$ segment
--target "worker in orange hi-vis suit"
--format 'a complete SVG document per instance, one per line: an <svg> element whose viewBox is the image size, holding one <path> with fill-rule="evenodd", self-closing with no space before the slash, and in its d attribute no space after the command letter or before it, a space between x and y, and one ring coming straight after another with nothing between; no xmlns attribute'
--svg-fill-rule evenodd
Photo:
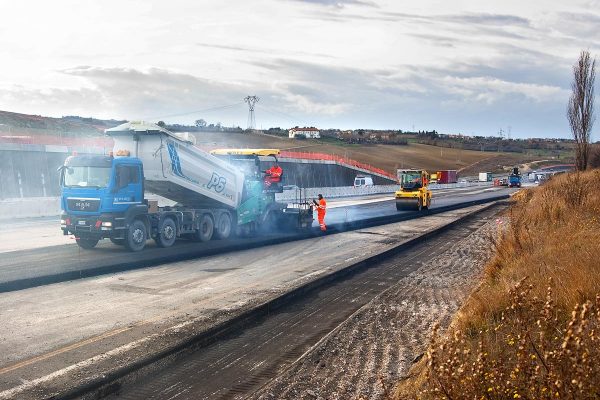
<svg viewBox="0 0 600 400"><path fill-rule="evenodd" d="M265 187L268 188L273 184L277 184L281 182L281 177L283 172L281 167L279 165L275 164L269 169L265 171L264 171L266 175L265 174L264 183Z"/></svg>
<svg viewBox="0 0 600 400"><path fill-rule="evenodd" d="M326 208L327 204L325 199L323 198L322 194L319 194L318 197L319 201L313 200L317 210L318 221L320 226L321 231L326 231L326 226L324 221L326 213Z"/></svg>

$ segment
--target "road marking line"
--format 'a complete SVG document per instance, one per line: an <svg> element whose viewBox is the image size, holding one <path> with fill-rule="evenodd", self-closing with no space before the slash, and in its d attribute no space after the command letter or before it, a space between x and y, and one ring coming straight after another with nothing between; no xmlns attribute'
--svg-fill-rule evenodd
<svg viewBox="0 0 600 400"><path fill-rule="evenodd" d="M130 326L106 332L100 335L63 347L51 352L40 355L24 361L22 361L4 368L0 368L0 375L35 363L63 353L95 342L118 334L132 329L135 325Z"/></svg>

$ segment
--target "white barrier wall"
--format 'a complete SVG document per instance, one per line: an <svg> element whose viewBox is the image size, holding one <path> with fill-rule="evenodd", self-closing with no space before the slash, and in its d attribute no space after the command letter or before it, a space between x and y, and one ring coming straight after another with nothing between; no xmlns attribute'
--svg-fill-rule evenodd
<svg viewBox="0 0 600 400"><path fill-rule="evenodd" d="M17 198L0 200L0 220L16 218L26 218L48 216L56 216L60 215L60 197L31 197L29 198ZM377 185L369 187L338 187L308 188L302 190L302 198L315 199L320 192L326 198L348 197L395 193L394 192L399 189L399 185ZM493 182L465 182L453 184L433 184L429 186L431 190L435 190L472 187L476 186L487 187L492 186ZM282 202L295 200L299 195L299 191L293 190L287 190L282 193L276 194L276 200ZM168 201L158 201L162 205L174 205ZM148 195L147 198L157 198L157 195Z"/></svg>
<svg viewBox="0 0 600 400"><path fill-rule="evenodd" d="M0 201L0 220L19 218L24 218L50 216L60 216L60 197L32 197L27 198L5 199Z"/></svg>
<svg viewBox="0 0 600 400"><path fill-rule="evenodd" d="M346 197L361 196L377 194L383 194L392 193L398 190L399 185L375 185L377 186L363 187L355 187L351 186L345 187L336 187L312 188L302 189L302 196L311 199L316 198L318 194L322 194L326 198ZM276 194L276 201L291 201L297 198L300 194L300 190L286 190L284 193Z"/></svg>
<svg viewBox="0 0 600 400"><path fill-rule="evenodd" d="M473 182L464 182L449 184L439 184L435 183L429 185L429 189L432 190L448 189L455 188L479 187L488 187L493 186L493 182L481 182L475 181Z"/></svg>

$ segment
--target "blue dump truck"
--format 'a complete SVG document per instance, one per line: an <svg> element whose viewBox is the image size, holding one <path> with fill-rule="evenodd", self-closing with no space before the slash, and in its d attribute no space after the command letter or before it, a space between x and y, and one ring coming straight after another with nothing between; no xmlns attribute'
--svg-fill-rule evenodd
<svg viewBox="0 0 600 400"><path fill-rule="evenodd" d="M152 238L159 247L171 247L179 237L195 241L207 241L214 238L226 239L235 234L252 235L261 230L281 229L286 230L309 229L313 221L312 207L306 199L299 199L293 203L277 203L274 196L282 187L264 187L260 161L270 157L276 159L278 149L243 150L244 157L231 157L236 151L221 151L222 157L205 152L194 145L194 138L188 135L173 133L156 125L142 122L129 122L106 131L114 140L114 149L111 155L74 155L67 158L61 168L61 228L64 235L73 234L79 247L90 250L102 239L108 238L115 244L124 246L131 251L139 251L144 248L148 239ZM147 192L169 199L173 205L161 207L157 201L147 199Z"/></svg>
<svg viewBox="0 0 600 400"><path fill-rule="evenodd" d="M521 187L521 174L520 176L518 167L514 167L512 172L508 177L508 187Z"/></svg>

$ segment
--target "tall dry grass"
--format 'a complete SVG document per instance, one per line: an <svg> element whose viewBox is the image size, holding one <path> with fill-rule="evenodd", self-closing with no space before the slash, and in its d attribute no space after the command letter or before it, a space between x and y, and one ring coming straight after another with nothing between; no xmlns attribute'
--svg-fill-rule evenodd
<svg viewBox="0 0 600 400"><path fill-rule="evenodd" d="M537 398L600 398L600 257L600 171L596 171L557 176L542 187L521 191L515 198L509 213L510 222L496 242L496 256L486 267L482 283L459 311L445 336L435 331L426 359L412 370L413 377L399 385L396 398L496 399Z"/></svg>

